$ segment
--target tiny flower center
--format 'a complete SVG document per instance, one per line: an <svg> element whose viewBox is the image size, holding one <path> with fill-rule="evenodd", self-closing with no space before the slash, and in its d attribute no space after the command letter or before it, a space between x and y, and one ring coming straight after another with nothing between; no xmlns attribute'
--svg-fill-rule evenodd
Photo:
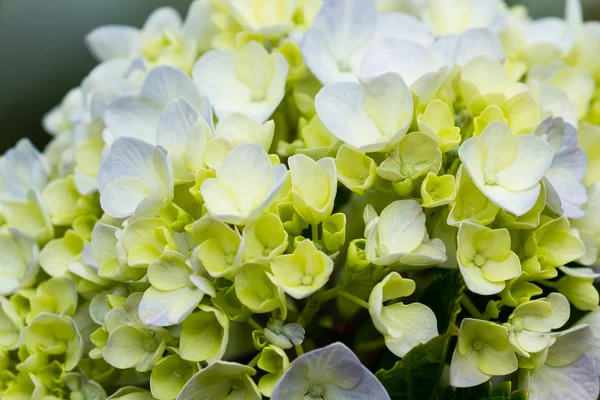
<svg viewBox="0 0 600 400"><path fill-rule="evenodd" d="M156 350L157 346L158 346L156 341L154 340L149 340L144 343L144 349L148 352L152 352Z"/></svg>
<svg viewBox="0 0 600 400"><path fill-rule="evenodd" d="M513 327L515 331L519 331L523 330L523 319L520 317L517 317L513 318L511 322L510 322Z"/></svg>
<svg viewBox="0 0 600 400"><path fill-rule="evenodd" d="M479 352L480 351L485 347L485 345L484 341L479 338L475 338L472 343L473 348L477 351Z"/></svg>
<svg viewBox="0 0 600 400"><path fill-rule="evenodd" d="M386 245L381 244L380 245L376 247L376 253L377 257L381 257L385 256L389 254L389 250Z"/></svg>
<svg viewBox="0 0 600 400"><path fill-rule="evenodd" d="M225 259L226 264L231 265L234 263L235 259L235 255L233 254L228 254Z"/></svg>
<svg viewBox="0 0 600 400"><path fill-rule="evenodd" d="M308 286L312 285L313 281L313 277L309 275L305 275L302 279L302 285L307 286Z"/></svg>
<svg viewBox="0 0 600 400"><path fill-rule="evenodd" d="M476 266L481 267L484 265L486 260L485 257L480 254L478 254L474 257L473 261Z"/></svg>
<svg viewBox="0 0 600 400"><path fill-rule="evenodd" d="M256 102L263 101L265 98L265 91L262 89L252 89L251 93L252 101Z"/></svg>
<svg viewBox="0 0 600 400"><path fill-rule="evenodd" d="M415 169L414 165L409 163L404 163L406 164L402 164L400 171L402 172L400 173L406 177L409 177L413 175L415 173Z"/></svg>
<svg viewBox="0 0 600 400"><path fill-rule="evenodd" d="M495 185L497 182L497 177L495 173L487 173L484 178L486 184L491 185Z"/></svg>
<svg viewBox="0 0 600 400"><path fill-rule="evenodd" d="M317 398L322 397L325 391L323 385L321 384L312 383L310 384L308 392L309 396Z"/></svg>
<svg viewBox="0 0 600 400"><path fill-rule="evenodd" d="M337 64L338 68L340 72L350 72L351 70L351 64L346 61L338 61Z"/></svg>

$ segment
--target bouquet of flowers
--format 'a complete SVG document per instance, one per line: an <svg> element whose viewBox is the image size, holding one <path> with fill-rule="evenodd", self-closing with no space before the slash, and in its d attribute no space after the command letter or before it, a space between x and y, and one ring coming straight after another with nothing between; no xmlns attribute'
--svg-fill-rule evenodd
<svg viewBox="0 0 600 400"><path fill-rule="evenodd" d="M508 7L500 0L194 0L184 20L170 7L152 12L142 28L113 25L96 28L84 40L101 63L42 120L52 139L42 153L24 138L0 158L0 399L140 400L222 400L467 399L594 400L599 397L600 316L597 286L600 236L600 85L600 23L583 23L579 0L567 0L565 17L531 20L522 6Z"/></svg>

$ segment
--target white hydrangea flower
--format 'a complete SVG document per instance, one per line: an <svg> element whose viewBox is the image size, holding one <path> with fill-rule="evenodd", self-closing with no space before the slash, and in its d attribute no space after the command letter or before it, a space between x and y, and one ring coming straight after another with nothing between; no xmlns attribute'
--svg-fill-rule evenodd
<svg viewBox="0 0 600 400"><path fill-rule="evenodd" d="M130 137L121 137L114 142L100 168L99 177L100 203L104 211L111 216L117 218L129 217L135 213L139 216L155 212L173 198L174 183L173 170L165 149L159 146L154 146L141 140Z"/></svg>
<svg viewBox="0 0 600 400"><path fill-rule="evenodd" d="M412 41L427 46L433 41L433 37L429 29L419 21L408 15L397 13L377 14L374 0L332 0L325 3L315 18L312 28L306 32L301 44L302 55L307 65L311 71L324 85L340 81L356 81L363 55L370 42L389 37L393 37Z"/></svg>
<svg viewBox="0 0 600 400"><path fill-rule="evenodd" d="M29 190L41 191L48 182L50 172L49 167L45 158L33 145L27 138L20 140L14 147L8 150L0 159L0 200L10 202L26 202Z"/></svg>
<svg viewBox="0 0 600 400"><path fill-rule="evenodd" d="M496 34L502 31L505 23L503 12L503 2L499 0L455 0L451 2L443 0L429 0L427 5L422 12L422 18L438 36L454 33L460 33L472 28L489 28Z"/></svg>
<svg viewBox="0 0 600 400"><path fill-rule="evenodd" d="M60 104L56 106L43 117L42 124L46 132L54 136L58 136L71 133L74 124L79 117L79 113L83 100L82 92L81 88L77 87L69 91L62 100Z"/></svg>
<svg viewBox="0 0 600 400"><path fill-rule="evenodd" d="M278 52L269 53L262 45L255 41L251 41L238 52L231 50L221 49L213 50L202 56L194 66L193 73L194 82L207 94L213 106L219 120L232 113L242 113L262 123L269 118L284 97L286 80L288 72L288 63L283 55Z"/></svg>
<svg viewBox="0 0 600 400"><path fill-rule="evenodd" d="M479 137L473 137L464 142L459 149L459 155L463 164L476 185L490 200L500 207L518 216L523 215L533 207L538 198L541 186L540 182L548 170L553 160L553 151L551 146L542 139L534 135L514 135L505 123L494 121L488 125Z"/></svg>
<svg viewBox="0 0 600 400"><path fill-rule="evenodd" d="M363 153L389 150L397 144L407 132L412 120L413 112L413 101L410 91L401 77L395 73L388 73L372 78L366 79L360 82L339 82L325 86L317 95L315 99L315 105L317 113L322 122L333 135L353 148Z"/></svg>
<svg viewBox="0 0 600 400"><path fill-rule="evenodd" d="M409 268L405 266L420 267L425 267L443 263L446 259L444 243L439 239L430 240L425 227L425 215L419 203L414 200L398 200L387 206L378 217L372 206L369 205L365 208L363 218L366 226L365 230L366 244L365 252L367 260L376 265L385 265L398 264L405 265L401 269L408 270L416 268Z"/></svg>
<svg viewBox="0 0 600 400"><path fill-rule="evenodd" d="M274 4L269 0L226 0L226 2L237 21L247 30L268 39L275 39L291 31L293 27L293 23L292 18L297 8L299 0L281 0Z"/></svg>
<svg viewBox="0 0 600 400"><path fill-rule="evenodd" d="M560 118L547 118L537 127L533 134L547 141L552 147L554 154L553 161L545 176L548 206L554 211L570 218L582 218L586 213L580 208L589 201L586 188L582 181L586 174L588 160L586 152L578 146L577 130L570 124L565 122Z"/></svg>
<svg viewBox="0 0 600 400"><path fill-rule="evenodd" d="M17 229L9 228L7 232L0 233L0 296L8 296L35 283L36 278L39 267L38 259L39 255L39 246L30 238Z"/></svg>
<svg viewBox="0 0 600 400"><path fill-rule="evenodd" d="M317 349L303 355L294 360L277 383L270 399L277 400L292 400L315 399L331 400L342 399L357 399L386 400L390 398L382 384L367 368L363 366L353 352L341 343L337 342L322 348Z"/></svg>
<svg viewBox="0 0 600 400"><path fill-rule="evenodd" d="M391 272L379 283L373 288L369 297L369 312L374 325L378 331L384 335L387 348L398 357L403 357L414 347L418 344L427 342L438 335L437 322L436 317L432 310L423 304L417 303L405 304L398 302L388 305L383 304L388 301L409 296L414 293L416 286L413 280L403 278L396 272Z"/></svg>
<svg viewBox="0 0 600 400"><path fill-rule="evenodd" d="M216 178L210 178L204 181L201 186L201 191L207 209L212 217L217 220L232 224L245 225L253 221L268 204L272 201L284 184L287 174L287 168L282 164L272 165L269 157L262 147L256 144L244 143L236 147L227 154L222 163L216 170Z"/></svg>
<svg viewBox="0 0 600 400"><path fill-rule="evenodd" d="M148 17L142 29L129 26L117 25L109 25L96 28L86 36L86 42L91 52L101 61L117 58L122 58L142 56L154 64L168 64L190 71L199 51L207 51L215 28L210 19L211 14L214 8L209 0L198 0L191 4L185 23L175 9L168 7L163 7L156 10Z"/></svg>

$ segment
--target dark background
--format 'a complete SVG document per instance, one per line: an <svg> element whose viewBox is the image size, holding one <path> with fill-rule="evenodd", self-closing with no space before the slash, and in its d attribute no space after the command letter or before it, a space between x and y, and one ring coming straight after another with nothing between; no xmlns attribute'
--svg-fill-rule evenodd
<svg viewBox="0 0 600 400"><path fill-rule="evenodd" d="M22 137L27 136L41 149L49 139L42 129L41 120L44 114L59 102L68 90L78 85L96 63L87 50L83 42L84 36L96 26L108 24L126 24L140 27L152 11L158 7L167 5L176 8L184 17L191 0L0 0L0 154ZM509 5L520 3L527 5L532 16L562 15L565 0L506 0ZM600 0L583 0L585 19L600 19Z"/></svg>

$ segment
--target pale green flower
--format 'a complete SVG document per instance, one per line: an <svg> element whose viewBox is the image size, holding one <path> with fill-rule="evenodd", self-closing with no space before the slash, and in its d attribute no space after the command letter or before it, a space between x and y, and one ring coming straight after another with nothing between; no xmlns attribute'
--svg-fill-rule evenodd
<svg viewBox="0 0 600 400"><path fill-rule="evenodd" d="M273 345L269 345L262 350L261 355L258 361L257 366L262 370L268 372L258 381L258 387L262 394L268 397L272 396L275 386L283 374L289 367L290 363L287 354L280 348Z"/></svg>
<svg viewBox="0 0 600 400"><path fill-rule="evenodd" d="M11 350L15 348L19 345L20 333L24 325L22 320L13 304L7 299L3 297L0 297L0 351L5 350Z"/></svg>
<svg viewBox="0 0 600 400"><path fill-rule="evenodd" d="M339 251L345 243L346 237L346 215L342 213L337 213L330 216L323 222L322 227L323 230L322 235L322 241L326 249L330 253L335 253Z"/></svg>
<svg viewBox="0 0 600 400"><path fill-rule="evenodd" d="M284 321L279 319L271 318L264 330L264 338L270 343L285 350L289 349L296 345L300 345L304 341L305 335L305 330L300 324L294 323L284 324Z"/></svg>
<svg viewBox="0 0 600 400"><path fill-rule="evenodd" d="M435 315L431 309L424 305L419 303L404 304L400 301L387 305L383 304L388 301L409 296L414 293L416 286L413 280L403 278L396 272L392 272L373 288L369 297L369 312L374 325L378 331L384 335L386 346L393 353L399 357L403 357L415 346L420 343L425 343L438 335L437 322Z"/></svg>
<svg viewBox="0 0 600 400"><path fill-rule="evenodd" d="M54 237L54 230L47 210L43 203L40 193L36 191L28 191L26 197L26 199L22 202L13 201L9 202L3 202L1 213L5 220L6 227L12 227L17 229L34 240L40 246L46 243Z"/></svg>
<svg viewBox="0 0 600 400"><path fill-rule="evenodd" d="M487 227L469 222L463 222L459 227L457 243L458 243L457 257L461 273L469 290L482 295L489 295L501 292L506 286L505 282L517 277L522 273L519 258L511 249L511 239L507 229L497 229L493 230Z"/></svg>
<svg viewBox="0 0 600 400"><path fill-rule="evenodd" d="M593 283L600 275L589 268L571 268L562 266L560 270L566 274L552 285L561 293L566 296L570 303L577 308L585 311L596 310L600 301L600 296Z"/></svg>
<svg viewBox="0 0 600 400"><path fill-rule="evenodd" d="M171 354L162 359L154 366L150 379L150 386L152 395L155 399L162 400L170 400L175 399L188 380L198 371L198 367L196 363L183 360L178 354Z"/></svg>
<svg viewBox="0 0 600 400"><path fill-rule="evenodd" d="M270 264L271 272L267 272L269 279L276 285L292 297L298 299L304 298L312 294L322 288L327 282L333 271L333 260L324 253L318 250L313 242L309 240L303 240L294 251L293 253L279 256L274 258Z"/></svg>
<svg viewBox="0 0 600 400"><path fill-rule="evenodd" d="M279 308L284 316L287 314L287 302L285 296L284 288L278 287L269 271L269 269L266 265L258 263L245 263L235 276L234 285L236 294L240 302L253 312L258 313L265 313L273 311ZM287 256L278 256L282 258Z"/></svg>
<svg viewBox="0 0 600 400"><path fill-rule="evenodd" d="M73 176L68 177L55 180L51 182L44 188L43 192L44 201L50 216L51 221L54 225L65 226L71 225L75 219L79 216L90 214L98 214L99 206L97 196L93 195L87 196L82 196L77 190Z"/></svg>
<svg viewBox="0 0 600 400"><path fill-rule="evenodd" d="M85 239L73 230L67 230L62 238L52 240L46 244L40 252L39 261L40 265L45 272L54 277L64 276L67 272L71 263L77 261L77 257L81 254L86 243Z"/></svg>
<svg viewBox="0 0 600 400"><path fill-rule="evenodd" d="M229 342L229 333L230 327L229 320L223 312L216 308L204 305L199 305L200 311L193 313L184 320L181 325L180 348L180 355L182 359L196 362L203 361L210 363L222 359Z"/></svg>
<svg viewBox="0 0 600 400"><path fill-rule="evenodd" d="M458 227L462 221L469 221L486 225L490 224L495 218L500 208L484 195L461 165L458 170L456 177L456 183L455 185L456 191L447 220L447 224Z"/></svg>
<svg viewBox="0 0 600 400"><path fill-rule="evenodd" d="M316 97L315 102L316 109L320 119L332 134L355 150L363 152L386 151L391 149L400 142L406 133L412 120L413 112L413 103L410 91L400 76L395 73L387 73L373 78L365 79L359 83L351 82L338 82L325 86Z"/></svg>
<svg viewBox="0 0 600 400"><path fill-rule="evenodd" d="M194 250L191 256L192 264L198 260L209 275L215 278L225 276L230 278L234 276L236 270L240 265L244 254L244 249L242 246L242 239L238 231L233 229L226 224L210 217L203 217L193 223L191 230L194 241L200 244Z"/></svg>
<svg viewBox="0 0 600 400"><path fill-rule="evenodd" d="M414 200L397 200L387 206L378 217L373 207L369 205L364 209L363 218L366 225L365 229L366 245L365 251L367 260L377 265L394 265L399 264L401 269L418 269L442 263L446 260L444 243L438 239L430 240L425 228L425 215L419 203Z"/></svg>
<svg viewBox="0 0 600 400"><path fill-rule="evenodd" d="M524 247L526 255L530 257L538 255L544 257L546 263L554 267L560 266L577 259L584 255L585 247L579 238L571 231L569 220L565 217L554 219L546 216L542 216L539 227L528 234Z"/></svg>
<svg viewBox="0 0 600 400"><path fill-rule="evenodd" d="M436 173L440 170L442 159L442 154L438 147L436 141L429 136L419 132L414 132L405 136L384 162L378 167L377 172L381 178L394 182L409 180L415 180L425 175L429 172Z"/></svg>
<svg viewBox="0 0 600 400"><path fill-rule="evenodd" d="M36 293L29 299L30 303L30 311L26 318L27 323L31 323L32 319L40 313L49 313L59 315L65 315L73 317L76 311L78 303L78 295L75 283L73 280L67 277L56 277L41 283L36 289Z"/></svg>
<svg viewBox="0 0 600 400"><path fill-rule="evenodd" d="M248 400L261 400L261 395L258 388L251 377L256 374L256 370L248 366L232 362L220 361L216 361L200 371L190 379L177 397L178 400L203 400L233 398L242 398Z"/></svg>
<svg viewBox="0 0 600 400"><path fill-rule="evenodd" d="M541 351L553 344L555 339L549 332L554 329L562 327L567 321L570 315L569 303L566 297L558 293L551 293L545 298L533 300L523 303L516 307L512 314L508 317L508 327L510 331L510 340L516 351L525 357L529 357L529 353L536 353Z"/></svg>
<svg viewBox="0 0 600 400"><path fill-rule="evenodd" d="M460 128L455 126L454 115L449 106L441 100L436 99L428 104L424 112L417 117L417 121L419 130L435 139L441 151L445 153L451 150L459 145L461 139Z"/></svg>
<svg viewBox="0 0 600 400"><path fill-rule="evenodd" d="M134 368L140 372L149 371L162 357L167 342L170 338L170 333L166 330L161 328L149 329L140 324L134 324L130 325L122 325L111 332L105 346L102 350L102 356L109 364L117 368L122 369Z"/></svg>
<svg viewBox="0 0 600 400"><path fill-rule="evenodd" d="M423 201L422 206L426 208L438 207L439 206L451 203L453 201L456 194L455 183L455 177L452 175L445 175L439 176L431 172L429 172L423 181L420 190Z"/></svg>
<svg viewBox="0 0 600 400"><path fill-rule="evenodd" d="M6 296L12 294L20 289L29 287L34 284L39 267L38 261L39 253L38 245L31 239L20 231L12 228L6 232L0 233L0 296Z"/></svg>
<svg viewBox="0 0 600 400"><path fill-rule="evenodd" d="M469 387L478 385L488 380L493 376L510 374L518 368L517 358L509 341L509 331L504 327L489 321L466 318L461 323L458 341L452 359L450 369L450 384L455 387Z"/></svg>
<svg viewBox="0 0 600 400"><path fill-rule="evenodd" d="M284 56L278 52L269 53L262 45L255 41L251 41L239 51L220 49L210 51L201 57L194 66L193 73L194 81L208 96L214 108L216 116L221 119L232 113L241 113L261 123L269 118L284 97L286 78L289 66Z"/></svg>
<svg viewBox="0 0 600 400"><path fill-rule="evenodd" d="M28 359L24 361L25 364L37 356L37 354L58 358L64 366L66 371L72 371L77 365L82 356L83 348L83 340L73 320L67 316L62 317L44 312L37 315L22 331L22 342L30 355Z"/></svg>
<svg viewBox="0 0 600 400"><path fill-rule="evenodd" d="M292 179L292 200L295 208L302 218L308 223L313 225L320 223L331 214L333 207L337 191L337 169L334 159L329 157L316 161L302 154L297 154L288 159L289 166Z"/></svg>
<svg viewBox="0 0 600 400"><path fill-rule="evenodd" d="M373 159L366 155L353 149L346 145L342 145L339 149L335 158L338 178L341 183L353 192L362 195L373 186L377 177L377 167Z"/></svg>
<svg viewBox="0 0 600 400"><path fill-rule="evenodd" d="M261 146L249 143L244 143L237 146L227 154L221 164L216 171L216 178L211 178L204 180L201 186L201 191L207 210L212 217L223 222L241 225L246 225L254 220L260 213L273 199L282 187L286 179L287 171L284 165L278 164L273 166L269 157Z"/></svg>
<svg viewBox="0 0 600 400"><path fill-rule="evenodd" d="M500 207L518 216L525 214L536 204L541 188L540 181L544 176L551 164L554 152L549 144L539 137L532 135L514 135L507 125L500 122L494 121L486 127L480 136L468 139L459 149L459 156L465 168L479 189L493 202Z"/></svg>
<svg viewBox="0 0 600 400"><path fill-rule="evenodd" d="M288 246L288 234L285 230L281 221L277 215L269 213L270 214L263 214L257 218L254 222L244 228L242 242L241 246L244 252L244 261L267 262L273 258L284 253Z"/></svg>
<svg viewBox="0 0 600 400"><path fill-rule="evenodd" d="M207 277L206 272L201 269L194 271L190 262L178 252L166 251L148 267L147 278L152 286L145 291L140 303L139 312L140 319L145 325L154 326L167 326L180 324L198 306L205 294L215 296L215 290L212 283Z"/></svg>

